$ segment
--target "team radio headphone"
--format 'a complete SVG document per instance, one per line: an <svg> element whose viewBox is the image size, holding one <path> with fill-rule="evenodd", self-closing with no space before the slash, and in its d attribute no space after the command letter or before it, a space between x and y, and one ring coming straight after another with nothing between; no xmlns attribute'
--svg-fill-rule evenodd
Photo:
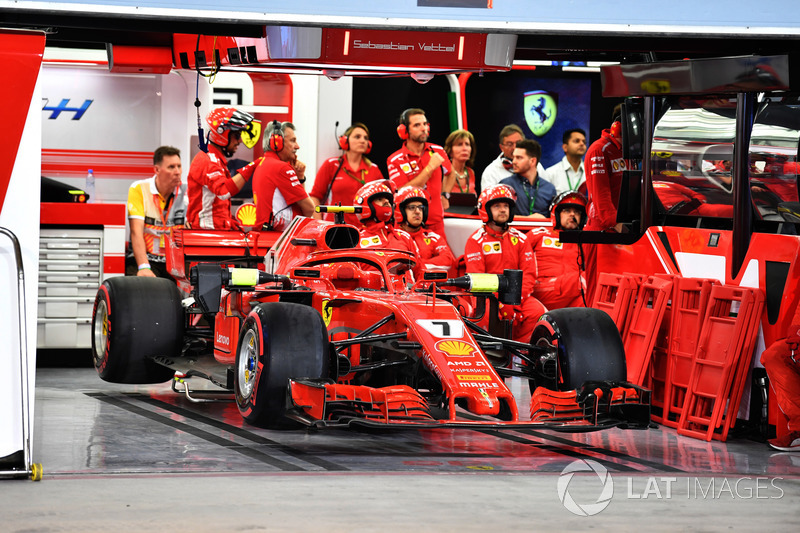
<svg viewBox="0 0 800 533"><path fill-rule="evenodd" d="M350 148L349 140L349 136L356 128L360 128L364 130L369 137L369 132L367 128L364 124L360 123L355 123L349 127L345 130L344 134L338 137L338 145L341 150L348 151ZM373 145L371 140L367 140L367 147L365 153L368 154L370 153Z"/></svg>
<svg viewBox="0 0 800 533"><path fill-rule="evenodd" d="M415 109L406 109L401 115L399 119L400 123L397 128L397 133L400 138L404 141L408 139L408 122L411 114L424 114L423 110ZM430 126L430 123L427 124Z"/></svg>
<svg viewBox="0 0 800 533"><path fill-rule="evenodd" d="M281 130L281 123L274 119L270 126L272 132L269 137L268 144L269 148L274 152L280 152L284 147L284 136Z"/></svg>

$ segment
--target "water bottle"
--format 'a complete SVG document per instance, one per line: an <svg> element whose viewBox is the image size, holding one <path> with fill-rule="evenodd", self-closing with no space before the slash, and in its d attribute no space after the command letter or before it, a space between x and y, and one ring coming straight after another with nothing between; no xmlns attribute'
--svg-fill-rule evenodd
<svg viewBox="0 0 800 533"><path fill-rule="evenodd" d="M95 179L93 173L93 169L88 169L87 177L85 182L84 191L88 196L87 203L93 203L95 200Z"/></svg>

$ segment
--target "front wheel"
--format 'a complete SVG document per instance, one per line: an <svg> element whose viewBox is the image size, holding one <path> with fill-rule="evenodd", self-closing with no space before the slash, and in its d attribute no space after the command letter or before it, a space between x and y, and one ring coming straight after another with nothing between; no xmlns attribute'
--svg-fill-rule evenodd
<svg viewBox="0 0 800 533"><path fill-rule="evenodd" d="M234 380L235 395L238 408L245 421L255 426L271 428L285 426L290 422L286 417L288 380L292 378L312 378L316 379L328 377L329 365L329 343L327 329L320 314L313 308L299 304L283 302L271 302L256 306L246 318L240 331L236 356Z"/></svg>
<svg viewBox="0 0 800 533"><path fill-rule="evenodd" d="M601 310L590 308L564 308L544 313L535 327L531 337L531 344L552 349L552 357L543 362L544 371L540 368L539 374L551 375L553 379L532 380L530 384L533 391L538 384L554 390L568 391L577 389L589 381L606 381L623 382L627 380L627 374L623 343L616 325L608 314Z"/></svg>

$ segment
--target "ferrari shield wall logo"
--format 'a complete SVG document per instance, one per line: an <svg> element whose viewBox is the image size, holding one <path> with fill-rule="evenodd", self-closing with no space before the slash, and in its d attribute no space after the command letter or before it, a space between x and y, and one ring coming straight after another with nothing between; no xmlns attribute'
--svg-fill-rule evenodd
<svg viewBox="0 0 800 533"><path fill-rule="evenodd" d="M557 104L556 97L545 91L531 91L524 93L523 106L524 114L528 127L535 136L540 137L544 136L552 127L556 119L557 111Z"/></svg>

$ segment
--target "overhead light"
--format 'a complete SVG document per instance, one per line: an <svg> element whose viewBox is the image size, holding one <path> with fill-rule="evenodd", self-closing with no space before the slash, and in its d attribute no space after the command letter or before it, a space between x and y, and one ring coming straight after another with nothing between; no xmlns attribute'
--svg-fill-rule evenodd
<svg viewBox="0 0 800 533"><path fill-rule="evenodd" d="M336 81L345 75L345 71L341 70L323 69L323 73L326 77L332 81Z"/></svg>
<svg viewBox="0 0 800 533"><path fill-rule="evenodd" d="M414 72L410 74L410 75L414 80L421 84L425 84L435 77L433 73L421 72Z"/></svg>

